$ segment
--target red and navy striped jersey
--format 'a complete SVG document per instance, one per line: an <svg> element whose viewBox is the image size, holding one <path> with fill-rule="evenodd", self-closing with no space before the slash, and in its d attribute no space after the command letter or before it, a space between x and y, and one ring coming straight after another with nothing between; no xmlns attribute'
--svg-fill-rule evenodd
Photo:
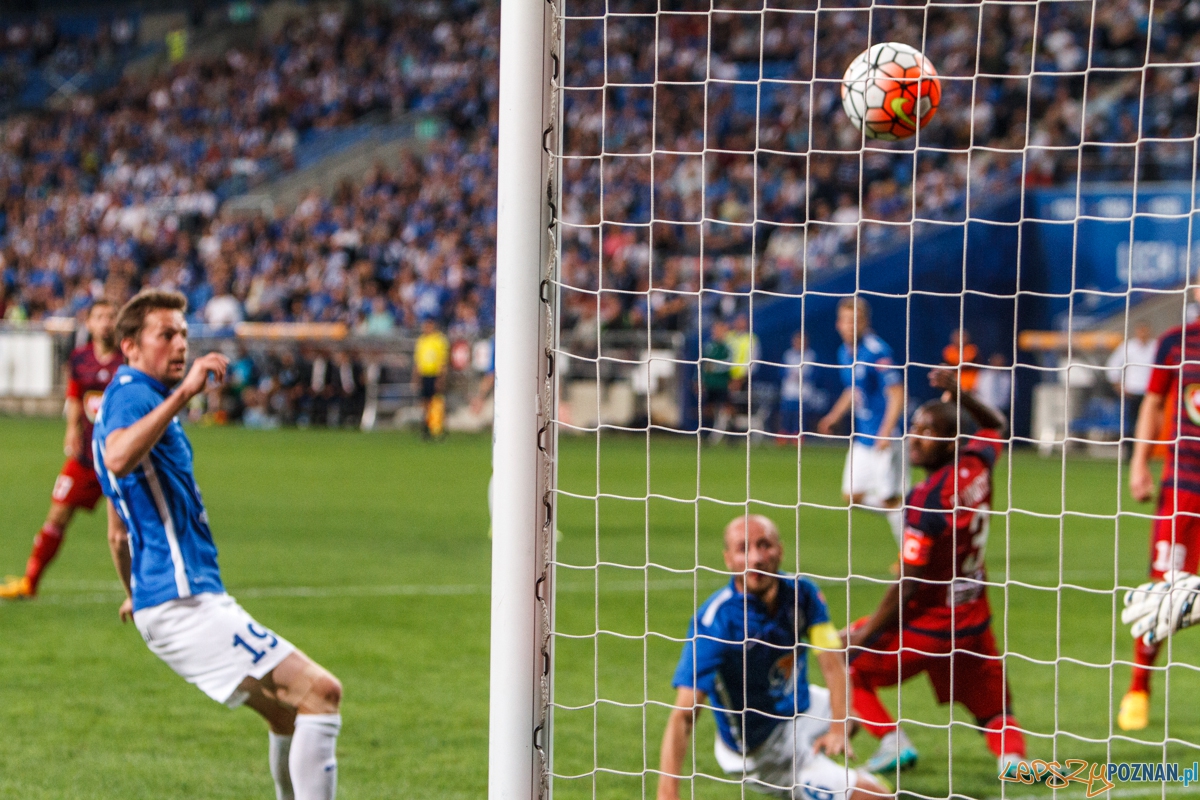
<svg viewBox="0 0 1200 800"><path fill-rule="evenodd" d="M936 635L954 630L964 635L986 627L991 618L986 595L986 570L984 560L991 516L992 470L1002 447L996 430L982 430L959 441L957 459L930 474L910 492L906 500L905 524L901 555L905 565L925 569L919 588L904 608L904 626Z"/></svg>
<svg viewBox="0 0 1200 800"><path fill-rule="evenodd" d="M1170 439L1166 445L1166 457L1163 464L1163 488L1174 488L1176 492L1200 493L1200 323L1194 323L1184 327L1173 327L1158 339L1158 355L1154 356L1154 368L1146 391L1173 398L1178 407L1165 409L1170 423Z"/></svg>
<svg viewBox="0 0 1200 800"><path fill-rule="evenodd" d="M1184 327L1177 327L1168 331L1160 338L1154 368L1147 391L1166 397L1174 393L1176 407L1164 409L1172 424L1173 438L1168 442L1163 474L1163 488L1200 495L1200 323L1193 323Z"/></svg>
<svg viewBox="0 0 1200 800"><path fill-rule="evenodd" d="M117 369L124 361L119 351L113 353L107 362L100 362L95 353L93 343L89 343L71 352L68 363L70 372L66 392L67 397L80 401L83 413L81 429L82 446L78 448L74 458L89 469L94 465L91 446L93 427L103 394Z"/></svg>

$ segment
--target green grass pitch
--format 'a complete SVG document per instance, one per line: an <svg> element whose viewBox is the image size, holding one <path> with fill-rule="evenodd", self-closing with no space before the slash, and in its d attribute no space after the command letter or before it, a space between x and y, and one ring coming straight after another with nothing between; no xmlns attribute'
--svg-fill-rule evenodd
<svg viewBox="0 0 1200 800"><path fill-rule="evenodd" d="M433 445L406 434L192 428L198 475L208 505L227 586L247 609L337 673L346 685L345 726L339 745L341 798L482 798L486 795L489 541L485 494L490 465L488 437L457 436ZM896 552L882 518L837 508L843 450L806 446L799 460L794 448L723 446L697 449L692 438L605 436L560 441L559 559L553 743L556 797L653 798L658 752L679 644L694 606L720 585L720 528L746 504L775 518L784 534L786 566L819 577L839 624L872 609ZM270 798L264 726L250 711L226 711L172 674L115 615L119 599L99 514L78 518L35 603L0 604L0 798ZM1110 587L1144 580L1149 506L1135 506L1121 489L1116 463L1017 455L1011 475L1005 457L996 480L996 516L987 549L991 580L1009 584L991 590L998 641L1012 654L1008 661L1017 717L1030 732L1030 757L1192 763L1200 737L1200 675L1182 664L1200 664L1200 634L1178 638L1168 681L1157 675L1150 729L1114 739L1115 711L1128 677L1129 640L1114 618ZM935 705L928 683L918 678L897 696L922 759L899 786L917 796L1000 797L994 762L964 713ZM19 572L41 519L60 460L61 422L0 418L0 572ZM713 722L706 713L697 728L695 798L742 798L741 788L718 779L712 752ZM1127 784L1119 796L1161 796L1161 787ZM1009 785L1007 797L1050 796L1049 789ZM874 743L862 733L854 742L862 758ZM1171 743L1162 745L1168 709Z"/></svg>

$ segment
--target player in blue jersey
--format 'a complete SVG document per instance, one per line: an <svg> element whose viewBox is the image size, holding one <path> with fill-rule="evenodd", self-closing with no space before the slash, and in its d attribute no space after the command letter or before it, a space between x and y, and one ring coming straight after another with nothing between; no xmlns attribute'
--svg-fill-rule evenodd
<svg viewBox="0 0 1200 800"><path fill-rule="evenodd" d="M903 525L901 506L907 482L907 468L899 425L904 404L903 368L896 365L891 348L870 329L870 307L864 299L848 297L838 303L836 327L843 342L838 351L839 372L845 389L829 412L818 422L818 432L827 435L852 411L851 444L843 470L842 489L844 501L884 513L899 548Z"/></svg>
<svg viewBox="0 0 1200 800"><path fill-rule="evenodd" d="M229 361L216 352L199 357L186 372L187 348L186 299L179 293L147 289L130 300L119 312L115 331L127 364L120 367L102 398L91 442L101 486L109 501L109 545L127 596L119 611L122 621L131 617L152 652L213 699L232 708L246 704L266 719L270 730L269 762L278 800L332 800L336 793L336 742L340 727L341 686L337 679L281 637L256 621L224 591L217 563L217 553L193 470L192 447L176 415L205 387L210 375L220 383Z"/></svg>
<svg viewBox="0 0 1200 800"><path fill-rule="evenodd" d="M718 730L714 748L717 762L726 773L741 776L748 787L773 796L809 800L860 800L892 794L876 776L835 763L830 755L852 756L846 734L846 669L841 639L830 621L824 598L811 581L778 573L784 551L775 524L762 515L737 516L724 530L724 561L732 576L730 583L703 603L692 621L673 680L677 695L663 738L657 800L679 800L679 784L697 712L705 705L713 710ZM828 689L807 684L807 650L813 648Z"/></svg>

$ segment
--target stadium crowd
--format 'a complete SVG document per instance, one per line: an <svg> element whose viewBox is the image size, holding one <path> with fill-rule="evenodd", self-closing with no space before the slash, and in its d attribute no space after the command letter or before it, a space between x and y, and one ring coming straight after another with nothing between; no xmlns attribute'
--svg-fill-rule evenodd
<svg viewBox="0 0 1200 800"><path fill-rule="evenodd" d="M4 123L0 165L0 243L6 312L27 317L75 314L98 292L122 297L166 274L177 281L181 264L187 281L217 291L226 266L200 245L221 239L212 230L223 188L245 186L279 166L286 168L299 139L311 130L333 129L378 109L437 113L467 132L487 130L487 108L495 94L495 77L476 65L496 60L495 21L482 11L460 20L424 18L420 13L371 7L352 22L336 10L312 11L288 23L278 35L250 50L231 50L222 58L185 60L167 74L146 80L130 78L102 96L79 95L69 109L11 118ZM418 213L411 227L426 229ZM455 178L470 180L454 166Z"/></svg>
<svg viewBox="0 0 1200 800"><path fill-rule="evenodd" d="M988 199L1025 183L1131 178L1135 155L1142 178L1167 176L1190 159L1195 94L1177 89L1200 79L1200 0L1167 0L1154 6L1153 26L1139 3L1099 4L1093 25L1087 4L1052 4L1039 12L1036 43L1032 8L1020 4L914 9L900 7L755 14L677 12L649 19L629 3L573 4L565 28L562 202L564 321L585 355L602 329L685 330L742 312L751 289L791 291L808 276L884 246L915 220L965 220L968 196ZM193 320L224 328L241 320L343 322L365 335L412 329L427 316L464 339L487 332L494 320L496 69L499 17L493 7L462 0L439 5L364 6L359 17L313 7L258 44L215 59L189 59L153 79L130 78L99 96L80 95L70 108L6 119L0 144L0 314L9 319L75 315L96 295L124 298L143 285L177 288L188 294ZM301 137L343 126L375 110L437 113L450 123L446 136L392 168L380 166L324 197L313 191L291 211L253 220L217 214L222 195L288 167ZM844 67L866 44L869 20L873 39L918 42L944 77L938 119L914 142L860 148L860 136L840 110L839 78ZM1085 116L1083 67L1106 67L1088 79Z"/></svg>
<svg viewBox="0 0 1200 800"><path fill-rule="evenodd" d="M19 19L0 26L0 108L17 99L35 70L45 70L66 80L91 70L118 65L123 57L131 55L135 49L137 29L136 17L116 16L98 21L93 27L84 22L74 25L62 25L53 18Z"/></svg>

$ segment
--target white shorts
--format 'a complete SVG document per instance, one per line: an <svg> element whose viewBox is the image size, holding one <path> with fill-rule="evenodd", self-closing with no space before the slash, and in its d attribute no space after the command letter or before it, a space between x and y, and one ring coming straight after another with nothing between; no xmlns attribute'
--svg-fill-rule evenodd
<svg viewBox="0 0 1200 800"><path fill-rule="evenodd" d="M842 493L846 496L862 495L864 505L883 509L885 501L903 497L906 488L908 471L904 458L903 442L891 442L884 450L865 443L853 442L847 454L842 479Z"/></svg>
<svg viewBox="0 0 1200 800"><path fill-rule="evenodd" d="M826 755L813 752L813 743L828 730L832 716L829 692L826 688L809 685L810 704L807 710L791 720L779 723L765 742L745 756L728 747L720 737L716 737L715 754L718 764L728 774L743 774L746 785L760 792L777 797L798 800L845 800L848 791L857 785L857 772L852 768L838 764Z"/></svg>
<svg viewBox="0 0 1200 800"><path fill-rule="evenodd" d="M216 701L235 708L245 702L247 695L238 688L246 677L263 678L297 648L258 623L227 593L203 593L192 597L172 600L135 612L134 622L150 650L182 677Z"/></svg>

